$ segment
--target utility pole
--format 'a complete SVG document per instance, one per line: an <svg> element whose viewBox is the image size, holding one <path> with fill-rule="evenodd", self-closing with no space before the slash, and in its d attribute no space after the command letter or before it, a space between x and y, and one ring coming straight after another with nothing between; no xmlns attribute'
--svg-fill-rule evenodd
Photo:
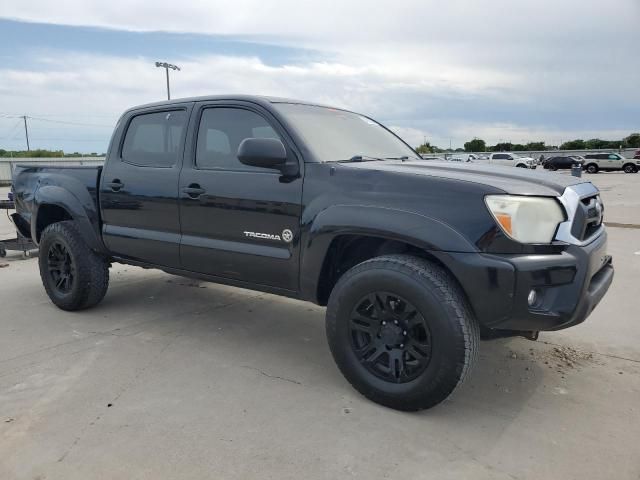
<svg viewBox="0 0 640 480"><path fill-rule="evenodd" d="M167 95L167 99L170 100L170 90L169 73L169 69L180 71L180 69L178 66L164 62L155 62L155 66L158 67L165 68L166 76Z"/></svg>
<svg viewBox="0 0 640 480"><path fill-rule="evenodd" d="M23 117L24 122L25 134L27 147L27 151L30 151L29 139L28 134L27 120L27 116L25 114Z"/></svg>

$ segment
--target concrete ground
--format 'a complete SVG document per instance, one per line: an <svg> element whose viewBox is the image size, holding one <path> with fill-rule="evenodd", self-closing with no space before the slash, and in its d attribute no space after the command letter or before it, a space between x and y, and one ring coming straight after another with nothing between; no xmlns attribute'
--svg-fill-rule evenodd
<svg viewBox="0 0 640 480"><path fill-rule="evenodd" d="M479 361L469 381L448 402L428 411L408 415L373 404L355 392L336 369L325 341L323 308L262 293L208 284L127 266L113 266L111 287L103 303L89 311L68 314L52 306L41 287L36 261L10 252L0 271L0 479L286 479L388 478L481 479L640 479L640 324L635 301L640 297L640 228L609 228L610 247L618 271L610 292L586 323L563 332L542 334L538 343L515 338L482 343ZM591 177L603 189L607 221L640 225L640 175L601 174ZM13 233L5 218L0 222L0 238Z"/></svg>

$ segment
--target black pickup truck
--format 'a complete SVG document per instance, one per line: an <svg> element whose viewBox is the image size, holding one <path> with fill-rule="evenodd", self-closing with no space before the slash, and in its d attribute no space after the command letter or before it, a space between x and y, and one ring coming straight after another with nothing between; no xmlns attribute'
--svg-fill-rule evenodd
<svg viewBox="0 0 640 480"><path fill-rule="evenodd" d="M340 370L355 388L373 401L405 411L428 408L446 399L465 378L476 356L479 339L518 335L536 339L539 331L564 329L584 321L609 288L613 277L599 191L589 182L568 176L498 166L426 161L397 136L371 118L344 110L291 100L249 96L220 96L175 100L132 108L123 114L114 131L103 168L24 166L16 168L13 183L17 213L14 218L21 233L39 244L39 266L43 284L54 305L69 311L98 305L107 292L110 263L117 262L161 269L170 273L292 297L327 306L326 329L330 348Z"/></svg>

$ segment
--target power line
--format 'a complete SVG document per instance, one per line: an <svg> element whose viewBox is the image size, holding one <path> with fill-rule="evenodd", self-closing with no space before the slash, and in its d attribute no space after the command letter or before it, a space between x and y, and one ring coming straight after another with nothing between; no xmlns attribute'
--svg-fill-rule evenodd
<svg viewBox="0 0 640 480"><path fill-rule="evenodd" d="M12 139L9 137L11 137L17 128L22 122L22 119L19 119L14 125L6 136L2 137L0 137L0 139Z"/></svg>
<svg viewBox="0 0 640 480"><path fill-rule="evenodd" d="M43 118L39 116L26 116L26 118L30 119L44 122L61 124L77 126L98 127L113 128L114 124L106 125L108 124L81 123L83 122L72 122L60 120L55 120L47 118ZM0 118L18 118L23 119L26 115L19 115L4 113L0 113Z"/></svg>
<svg viewBox="0 0 640 480"><path fill-rule="evenodd" d="M98 127L113 128L113 124L109 125L103 124L81 123L77 122L72 122L59 120L55 120L38 117L29 116L28 118L35 120L40 121L59 124L79 126Z"/></svg>

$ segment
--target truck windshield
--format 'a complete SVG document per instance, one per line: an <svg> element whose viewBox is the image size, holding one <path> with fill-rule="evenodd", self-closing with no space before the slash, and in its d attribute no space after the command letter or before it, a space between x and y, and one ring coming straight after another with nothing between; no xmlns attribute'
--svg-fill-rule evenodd
<svg viewBox="0 0 640 480"><path fill-rule="evenodd" d="M363 161L368 158L383 159L418 159L415 153L400 139L376 122L364 116L347 111L310 105L283 103L274 105L287 119L291 126L306 143L316 157L323 162L346 161L357 158Z"/></svg>

